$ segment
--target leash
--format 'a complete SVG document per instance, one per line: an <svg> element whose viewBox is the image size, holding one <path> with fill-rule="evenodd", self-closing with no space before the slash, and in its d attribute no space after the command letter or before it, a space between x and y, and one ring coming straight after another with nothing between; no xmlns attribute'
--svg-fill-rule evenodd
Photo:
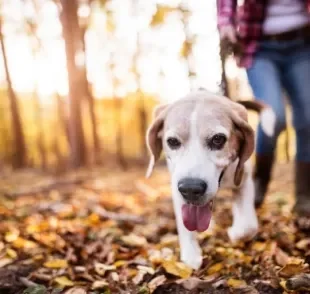
<svg viewBox="0 0 310 294"><path fill-rule="evenodd" d="M241 47L237 44L232 44L227 40L221 40L220 43L220 53L222 72L220 87L221 88L223 93L228 99L233 100L230 95L228 85L228 81L226 73L225 65L227 57L233 54L233 55L237 55L241 53ZM290 161L289 147L290 145L290 137L287 120L286 118L285 129L285 135L284 150L286 158L287 163L291 162Z"/></svg>

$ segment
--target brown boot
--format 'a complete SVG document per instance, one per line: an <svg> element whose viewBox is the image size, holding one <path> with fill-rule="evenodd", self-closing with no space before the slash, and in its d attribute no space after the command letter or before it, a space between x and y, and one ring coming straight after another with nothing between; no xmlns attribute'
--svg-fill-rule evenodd
<svg viewBox="0 0 310 294"><path fill-rule="evenodd" d="M296 202L294 208L294 212L296 212L299 216L303 216L310 217L310 162L296 162L295 167L295 192Z"/></svg>
<svg viewBox="0 0 310 294"><path fill-rule="evenodd" d="M265 198L265 194L266 194L271 177L272 169L274 160L274 156L272 155L257 155L256 158L255 169L254 173L255 195L255 207L258 208L261 206Z"/></svg>

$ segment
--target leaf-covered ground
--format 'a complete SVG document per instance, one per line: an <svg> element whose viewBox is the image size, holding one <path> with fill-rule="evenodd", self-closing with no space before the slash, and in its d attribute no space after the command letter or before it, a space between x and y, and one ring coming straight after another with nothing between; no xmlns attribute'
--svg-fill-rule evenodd
<svg viewBox="0 0 310 294"><path fill-rule="evenodd" d="M290 212L293 202L292 165L278 165L266 204L259 212L260 232L253 241L232 246L227 239L226 230L231 223L231 199L229 191L222 191L217 198L214 217L216 224L212 230L198 235L204 252L204 263L200 270L192 271L178 260L179 253L175 223L170 194L169 179L165 169L158 169L151 179L145 180L143 170L135 170L124 172L112 172L107 170L83 171L60 178L54 178L27 171L11 174L1 175L0 181L0 293L12 294L25 293L33 294L56 293L76 294L95 293L191 293L263 293L267 294L288 293L290 289L298 289L294 293L310 293L309 273L308 264L310 260L310 236L296 228L294 218Z"/></svg>

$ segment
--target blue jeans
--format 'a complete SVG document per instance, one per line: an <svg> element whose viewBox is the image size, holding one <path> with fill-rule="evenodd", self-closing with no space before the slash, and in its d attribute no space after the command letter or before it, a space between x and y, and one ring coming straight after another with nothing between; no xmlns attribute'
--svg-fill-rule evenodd
<svg viewBox="0 0 310 294"><path fill-rule="evenodd" d="M276 114L276 129L275 136L271 138L264 134L260 125L258 127L256 153L259 155L273 155L275 150L278 136L285 127L286 120L285 115L285 107L283 90L285 90L292 108L293 118L293 123L296 133L296 161L310 162L310 39L306 40L301 39L292 41L265 41L261 43L258 51L255 55L253 63L251 67L247 69L247 76L254 95L256 100L260 100L270 105Z"/></svg>

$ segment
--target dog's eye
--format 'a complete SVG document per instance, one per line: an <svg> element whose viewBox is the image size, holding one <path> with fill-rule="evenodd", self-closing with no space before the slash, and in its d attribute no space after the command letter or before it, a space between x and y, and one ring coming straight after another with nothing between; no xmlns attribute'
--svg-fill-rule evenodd
<svg viewBox="0 0 310 294"><path fill-rule="evenodd" d="M209 142L209 147L213 150L218 150L222 148L226 142L226 140L227 140L225 135L223 134L217 134L213 136Z"/></svg>
<svg viewBox="0 0 310 294"><path fill-rule="evenodd" d="M181 143L177 138L171 137L167 139L167 143L170 148L173 149L178 149L181 145Z"/></svg>

